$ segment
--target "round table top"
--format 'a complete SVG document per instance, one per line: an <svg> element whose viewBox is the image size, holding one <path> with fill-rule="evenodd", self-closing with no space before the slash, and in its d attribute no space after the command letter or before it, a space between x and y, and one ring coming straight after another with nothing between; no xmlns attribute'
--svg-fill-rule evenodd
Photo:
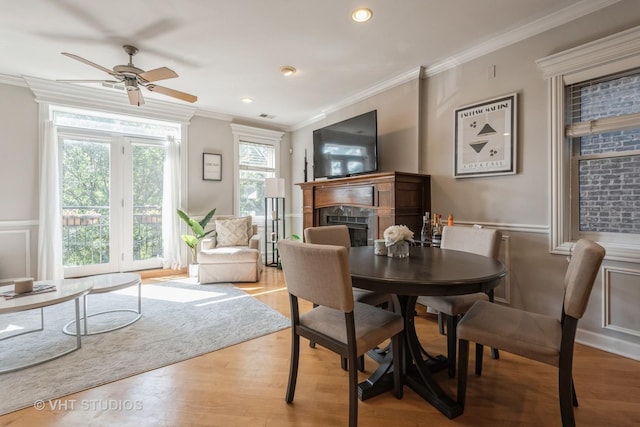
<svg viewBox="0 0 640 427"><path fill-rule="evenodd" d="M140 275L135 273L108 273L110 274L105 274L86 277L81 279L82 280L92 284L92 288L89 293L93 294L114 291L136 285L141 281Z"/></svg>
<svg viewBox="0 0 640 427"><path fill-rule="evenodd" d="M31 295L22 296L6 300L0 296L0 314L24 311L53 305L77 298L89 292L94 284L83 279L59 279L57 280L34 281L34 285L43 285L52 284L56 286L56 291L47 292ZM0 287L0 291L9 291L13 289L13 285Z"/></svg>
<svg viewBox="0 0 640 427"><path fill-rule="evenodd" d="M417 296L428 295L457 295L488 291L499 285L499 279L507 274L503 264L495 259L471 253L447 249L414 246L410 247L410 256L406 258L393 258L375 255L372 246L351 247L349 253L351 277L354 286L380 292Z"/></svg>

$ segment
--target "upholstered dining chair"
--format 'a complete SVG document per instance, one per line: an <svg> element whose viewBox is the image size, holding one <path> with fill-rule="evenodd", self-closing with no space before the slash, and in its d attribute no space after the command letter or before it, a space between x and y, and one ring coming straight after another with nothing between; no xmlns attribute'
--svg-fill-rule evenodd
<svg viewBox="0 0 640 427"><path fill-rule="evenodd" d="M341 246L351 248L351 242L348 227L345 225L331 225L327 226L307 227L303 232L305 242L313 244L319 244ZM379 306L392 303L392 298L389 294L376 292L357 288L353 288L354 300L360 302L375 306ZM364 372L364 356L361 356L358 362L359 369ZM342 358L341 365L343 369L347 370L347 362L345 358ZM315 343L311 341L309 346L314 347Z"/></svg>
<svg viewBox="0 0 640 427"><path fill-rule="evenodd" d="M309 227L304 230L304 241L313 244L318 244L342 246L347 248L351 248L351 242L347 225L333 225L327 226ZM376 306L391 302L392 298L389 294L376 292L357 288L353 288L354 296L355 301L361 302Z"/></svg>
<svg viewBox="0 0 640 427"><path fill-rule="evenodd" d="M459 318L477 301L482 300L486 301L493 300L493 293L487 294L481 292L472 294L455 296L422 296L417 299L418 303L432 308L438 311L438 322L442 334L442 324L446 319L447 343L448 373L450 377L455 377L456 361L456 348L457 344L456 329ZM441 249L449 249L468 252L492 258L497 259L500 247L501 237L500 231L493 229L487 229L478 227L444 226L442 234ZM497 359L499 355L497 350L492 349L492 357ZM476 351L482 351L480 344Z"/></svg>
<svg viewBox="0 0 640 427"><path fill-rule="evenodd" d="M300 337L307 338L348 359L349 389L349 426L355 427L357 423L357 408L358 400L356 359L361 355L390 339L393 353L394 393L397 398L402 398L401 365L401 339L403 328L403 320L402 315L370 305L354 301L350 273L348 252L346 248L341 246L309 244L296 241L282 240L278 243L286 285L289 295L291 311L292 333L290 371L285 401L289 403L293 402L297 378L300 348ZM317 305L301 315L299 307L299 297Z"/></svg>
<svg viewBox="0 0 640 427"><path fill-rule="evenodd" d="M575 425L573 407L578 405L572 374L574 342L578 322L585 312L594 282L605 254L605 249L592 241L581 239L575 245L564 280L565 287L562 312L560 318L533 313L482 301L476 302L458 323L457 334L459 339L458 392L458 403L465 405L469 347L469 340L490 346L559 368L558 383L562 424L566 427ZM481 375L482 353L477 356L481 361L476 360L476 374Z"/></svg>

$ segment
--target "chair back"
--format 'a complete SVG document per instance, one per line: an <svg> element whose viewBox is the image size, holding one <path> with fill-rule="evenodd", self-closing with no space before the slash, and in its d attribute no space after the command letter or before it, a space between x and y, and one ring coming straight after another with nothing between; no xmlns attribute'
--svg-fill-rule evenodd
<svg viewBox="0 0 640 427"><path fill-rule="evenodd" d="M598 272L605 255L605 249L596 243L585 239L579 239L574 248L564 280L565 289L564 304L564 313L574 318L579 319L583 316Z"/></svg>
<svg viewBox="0 0 640 427"><path fill-rule="evenodd" d="M327 226L309 227L304 230L304 238L306 243L329 245L343 246L347 248L351 247L350 237L348 227L345 225L334 225L332 226Z"/></svg>
<svg viewBox="0 0 640 427"><path fill-rule="evenodd" d="M501 235L500 231L493 229L478 228L455 226L444 226L442 234L441 249L450 249L473 253L497 259L500 247Z"/></svg>
<svg viewBox="0 0 640 427"><path fill-rule="evenodd" d="M277 245L280 256L286 284L289 293L318 305L329 307L349 313L353 311L354 303L347 248L341 246L310 244L287 240L280 240Z"/></svg>

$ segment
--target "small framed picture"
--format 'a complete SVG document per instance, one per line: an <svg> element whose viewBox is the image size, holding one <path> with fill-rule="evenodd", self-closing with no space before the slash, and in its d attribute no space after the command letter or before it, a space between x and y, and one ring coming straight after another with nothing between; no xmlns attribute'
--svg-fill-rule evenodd
<svg viewBox="0 0 640 427"><path fill-rule="evenodd" d="M221 172L221 166L222 156L221 154L203 153L203 180L221 181L222 177Z"/></svg>
<svg viewBox="0 0 640 427"><path fill-rule="evenodd" d="M517 95L515 93L458 108L455 112L455 145L454 174L456 178L489 176L511 174L516 174L517 132Z"/></svg>

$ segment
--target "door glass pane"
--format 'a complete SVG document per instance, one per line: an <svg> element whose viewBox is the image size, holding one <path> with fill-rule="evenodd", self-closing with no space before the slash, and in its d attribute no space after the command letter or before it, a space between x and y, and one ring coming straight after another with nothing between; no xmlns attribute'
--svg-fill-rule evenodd
<svg viewBox="0 0 640 427"><path fill-rule="evenodd" d="M63 238L63 263L65 267L110 263L110 146L106 143L78 138L64 138L62 145L62 171L61 176L62 188Z"/></svg>
<svg viewBox="0 0 640 427"><path fill-rule="evenodd" d="M161 210L163 194L163 167L166 151L164 147L138 144L134 144L132 148L133 180L133 261L145 260L162 257L162 214Z"/></svg>

